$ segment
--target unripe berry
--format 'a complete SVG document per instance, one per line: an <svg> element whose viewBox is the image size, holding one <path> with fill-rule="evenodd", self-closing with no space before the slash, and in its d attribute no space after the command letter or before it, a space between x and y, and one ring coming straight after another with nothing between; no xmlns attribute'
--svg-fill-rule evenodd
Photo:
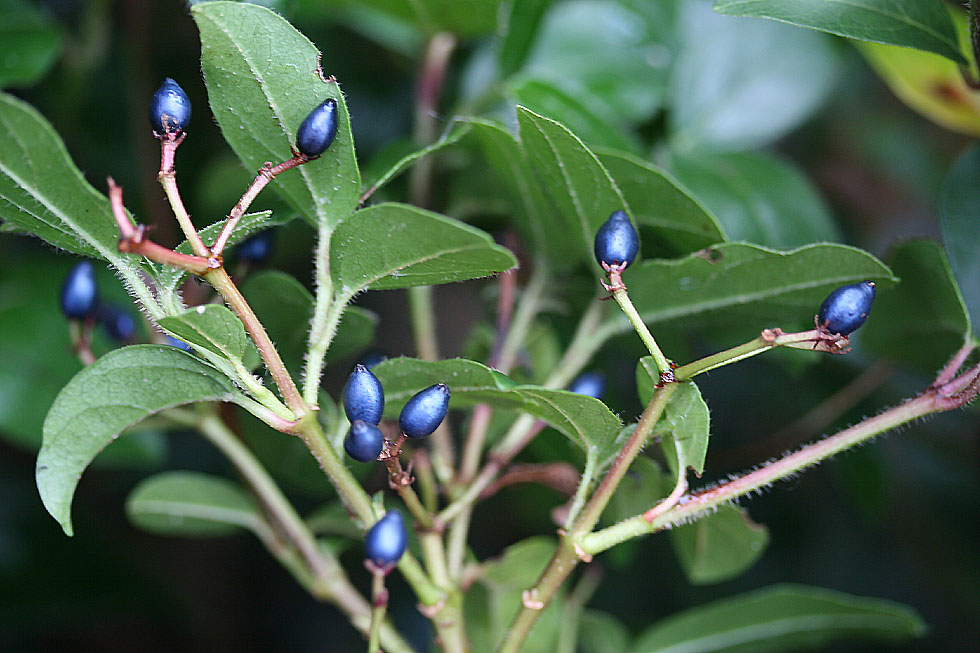
<svg viewBox="0 0 980 653"><path fill-rule="evenodd" d="M819 309L817 320L818 327L832 334L847 336L861 326L867 318L875 295L875 284L870 280L838 288L828 295Z"/></svg>
<svg viewBox="0 0 980 653"><path fill-rule="evenodd" d="M568 391L592 397L600 400L605 390L605 376L600 372L596 371L592 371L581 374L567 387Z"/></svg>
<svg viewBox="0 0 980 653"><path fill-rule="evenodd" d="M246 261L254 265L258 265L263 263L271 256L274 245L274 232L271 230L266 230L255 234L240 243L237 249L237 258L241 261Z"/></svg>
<svg viewBox="0 0 980 653"><path fill-rule="evenodd" d="M415 438L427 437L435 430L447 415L450 392L447 385L441 383L429 387L421 391L409 399L399 415L399 424L402 432L407 436Z"/></svg>
<svg viewBox="0 0 980 653"><path fill-rule="evenodd" d="M152 128L157 134L162 135L184 131L187 127L191 116L191 104L188 97L182 88L172 79L168 77L154 94L150 102L148 115Z"/></svg>
<svg viewBox="0 0 980 653"><path fill-rule="evenodd" d="M320 155L328 148L335 138L337 130L337 102L333 98L329 98L312 110L299 127L296 138L296 148L301 154L312 158Z"/></svg>
<svg viewBox="0 0 980 653"><path fill-rule="evenodd" d="M601 225L596 234L594 244L594 252L597 260L600 264L613 265L620 265L624 268L633 263L639 248L639 238L636 231L625 212L621 210L617 210Z"/></svg>
<svg viewBox="0 0 980 653"><path fill-rule="evenodd" d="M344 441L344 449L351 458L360 462L370 462L376 460L383 450L384 438L379 428L375 425L356 419L351 425L349 432Z"/></svg>
<svg viewBox="0 0 980 653"><path fill-rule="evenodd" d="M406 550L408 540L404 522L401 513L394 509L388 511L368 532L365 539L365 557L379 567L386 567L397 563Z"/></svg>
<svg viewBox="0 0 980 653"><path fill-rule="evenodd" d="M123 309L115 305L104 305L98 309L98 320L104 327L107 334L114 340L121 343L126 343L132 340L136 332L136 322L130 313Z"/></svg>
<svg viewBox="0 0 980 653"><path fill-rule="evenodd" d="M80 320L92 316L97 308L98 298L94 267L91 261L80 261L74 266L67 276L62 287L60 301L62 313L70 319Z"/></svg>
<svg viewBox="0 0 980 653"><path fill-rule="evenodd" d="M358 364L350 375L343 391L343 402L346 415L351 422L359 420L376 425L381 419L384 407L384 393L381 383L375 375L363 365Z"/></svg>

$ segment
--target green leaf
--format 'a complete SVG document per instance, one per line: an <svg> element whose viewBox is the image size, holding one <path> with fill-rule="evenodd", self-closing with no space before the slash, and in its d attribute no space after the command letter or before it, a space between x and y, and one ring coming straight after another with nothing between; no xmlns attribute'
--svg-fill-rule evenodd
<svg viewBox="0 0 980 653"><path fill-rule="evenodd" d="M717 154L692 153L673 157L671 167L678 180L717 217L730 240L742 240L780 249L806 245L814 242L839 240L840 234L826 205L808 179L790 163L764 153Z"/></svg>
<svg viewBox="0 0 980 653"><path fill-rule="evenodd" d="M641 148L637 138L620 124L607 122L607 118L598 115L584 102L549 82L532 79L521 79L509 85L506 93L516 103L524 106L540 115L545 115L564 124L581 139L594 147L606 147L633 152L639 152Z"/></svg>
<svg viewBox="0 0 980 653"><path fill-rule="evenodd" d="M411 152L402 157L387 169L375 180L365 185L367 190L372 193L384 186L406 169L419 160L457 143L468 133L470 128L469 123L460 121L452 121L437 140L425 147Z"/></svg>
<svg viewBox="0 0 980 653"><path fill-rule="evenodd" d="M727 15L769 18L850 38L888 44L932 52L958 63L965 63L949 13L941 0L716 0L714 10Z"/></svg>
<svg viewBox="0 0 980 653"><path fill-rule="evenodd" d="M669 127L674 148L684 151L696 148L722 150L742 150L763 146L788 133L816 111L832 90L837 72L838 56L829 37L770 21L744 21L714 13L706 1L688 0L679 7L682 46L673 67L669 96Z"/></svg>
<svg viewBox="0 0 980 653"><path fill-rule="evenodd" d="M372 370L385 388L385 415L394 418L411 396L423 389L437 383L446 383L451 391L450 408L468 407L480 403L487 403L498 408L522 411L545 421L583 448L590 457L598 455L600 447L617 436L622 426L618 418L599 400L563 390L551 390L532 385L519 385L504 375L474 361L455 359L433 362L407 358L396 358L382 362Z"/></svg>
<svg viewBox="0 0 980 653"><path fill-rule="evenodd" d="M980 189L977 182L980 178L980 147L972 146L957 162L945 180L940 207L940 220L945 247L953 273L959 281L959 287L972 320L975 335L980 338L980 259L980 230L977 218L977 208L980 204Z"/></svg>
<svg viewBox="0 0 980 653"><path fill-rule="evenodd" d="M61 48L61 38L59 33L49 22L36 6L21 0L0 0L0 40L3 44L4 56L0 58L0 88L14 86L27 86L36 82L44 76L56 60Z"/></svg>
<svg viewBox="0 0 980 653"><path fill-rule="evenodd" d="M181 315L160 319L159 325L182 341L198 346L227 359L241 361L250 343L242 322L226 306L215 304L206 304L187 309Z"/></svg>
<svg viewBox="0 0 980 653"><path fill-rule="evenodd" d="M497 26L498 8L502 0L332 0L339 4L350 4L366 6L382 11L400 19L416 23L424 32L433 33L444 31L455 33L461 36L478 36L491 33Z"/></svg>
<svg viewBox="0 0 980 653"><path fill-rule="evenodd" d="M665 408L664 415L655 427L658 433L663 432L669 436L662 439L662 444L673 472L677 474L677 455L699 476L703 473L710 432L710 420L708 408L704 401L696 384L690 381L682 383ZM638 363L636 369L636 378L641 401L645 404L651 400L655 384L659 384L659 371L652 357L644 356Z"/></svg>
<svg viewBox="0 0 980 653"><path fill-rule="evenodd" d="M110 352L79 372L61 391L48 413L43 428L43 442L36 465L36 480L42 500L47 510L62 526L66 534L73 535L70 510L73 494L82 473L100 451L109 444L125 429L166 408L201 401L237 401L241 396L226 377L194 356L173 347L154 345L135 345Z"/></svg>
<svg viewBox="0 0 980 653"><path fill-rule="evenodd" d="M632 210L648 255L651 249L665 252L669 255L687 254L726 240L722 227L712 213L686 190L667 172L641 159L622 152L599 151L599 160L609 172Z"/></svg>
<svg viewBox="0 0 980 653"><path fill-rule="evenodd" d="M896 288L877 292L868 321L855 335L859 337L860 346L872 349L876 352L915 367L928 375L941 368L955 351L960 348L971 330L970 319L942 247L938 242L927 240L906 242L890 253L887 262L902 281Z"/></svg>
<svg viewBox="0 0 980 653"><path fill-rule="evenodd" d="M656 461L641 455L636 458L615 492L602 516L602 524L612 524L645 512L651 508L661 499L669 495L675 483L669 475Z"/></svg>
<svg viewBox="0 0 980 653"><path fill-rule="evenodd" d="M267 160L276 163L289 159L297 130L310 111L329 97L338 102L338 126L336 138L328 150L318 159L278 176L273 185L299 213L312 222L324 222L332 226L349 214L355 207L359 198L360 182L346 105L338 84L326 78L317 48L284 19L268 9L251 4L232 2L209 2L194 5L190 10L199 28L202 42L202 63L211 108L225 138L246 167L257 171Z"/></svg>
<svg viewBox="0 0 980 653"><path fill-rule="evenodd" d="M154 475L144 480L130 493L126 503L127 514L135 525L149 532L164 535L208 537L234 534L243 528L254 531L263 529L263 520L253 499L238 485L230 480L197 472L175 471Z"/></svg>
<svg viewBox="0 0 980 653"><path fill-rule="evenodd" d="M551 0L511 0L507 3L506 12L506 29L498 51L498 62L501 78L507 78L523 66L535 42L542 19L551 4Z"/></svg>
<svg viewBox="0 0 980 653"><path fill-rule="evenodd" d="M471 120L472 133L478 142L486 159L496 176L496 180L515 205L514 222L532 250L543 253L557 266L568 266L567 253L574 244L573 235L562 228L560 217L555 214L546 198L536 184L533 170L517 139L500 125L487 121Z"/></svg>
<svg viewBox="0 0 980 653"><path fill-rule="evenodd" d="M565 231L571 234L582 261L601 271L595 264L593 250L595 233L612 212L626 207L625 201L604 167L580 139L559 123L539 115L523 107L517 107L521 143L536 177L558 211ZM573 252L565 252L566 259L571 258Z"/></svg>
<svg viewBox="0 0 980 653"><path fill-rule="evenodd" d="M296 374L302 370L307 347L307 338L313 313L313 296L294 278L280 271L262 271L248 277L241 286L242 292L271 337L289 370ZM372 312L358 307L348 307L345 311L337 332L326 357L327 362L357 353L365 348L373 341L378 319Z"/></svg>
<svg viewBox="0 0 980 653"><path fill-rule="evenodd" d="M812 319L826 295L841 285L867 280L875 281L881 290L896 281L889 268L867 252L843 245L816 244L785 252L780 252L742 243L724 243L677 261L648 261L629 268L623 276L633 302L647 324L668 323L682 326L688 333L694 326L723 326L738 337L778 326L787 331L812 328ZM625 318L614 316L621 331L631 329Z"/></svg>
<svg viewBox="0 0 980 653"><path fill-rule="evenodd" d="M660 109L664 101L672 56L668 41L673 34L673 2L637 3L644 7L627 7L625 3L596 0L578 0L574 2L554 3L544 19L532 50L521 74L548 83L562 90L609 124L634 123L647 121Z"/></svg>
<svg viewBox="0 0 980 653"><path fill-rule="evenodd" d="M817 648L841 641L865 640L878 642L899 643L924 634L926 625L911 608L888 601L854 596L819 588L796 585L778 585L707 604L664 619L640 635L633 645L632 653L709 653L760 651L774 653Z"/></svg>
<svg viewBox="0 0 980 653"><path fill-rule="evenodd" d="M338 296L348 299L368 288L377 290L446 283L489 276L516 267L517 261L507 249L494 244L492 238L480 230L442 215L407 205L386 203L358 211L338 225L332 239L330 270Z"/></svg>
<svg viewBox="0 0 980 653"><path fill-rule="evenodd" d="M614 651L628 651L630 638L628 629L620 620L610 613L594 610L584 610L580 616L579 623L578 651L582 653L608 653Z"/></svg>
<svg viewBox="0 0 980 653"><path fill-rule="evenodd" d="M0 94L0 219L19 230L33 234L54 246L89 257L105 259L119 271L125 282L154 318L162 317L164 313L141 277L140 257L117 252L118 230L108 199L96 191L84 178L71 160L63 143L47 121L29 105L7 94Z"/></svg>
<svg viewBox="0 0 980 653"><path fill-rule="evenodd" d="M731 505L724 505L718 511L690 524L674 528L670 532L673 548L689 581L696 585L717 583L737 577L755 563L765 550L769 540L768 531L764 526L752 522L745 510Z"/></svg>

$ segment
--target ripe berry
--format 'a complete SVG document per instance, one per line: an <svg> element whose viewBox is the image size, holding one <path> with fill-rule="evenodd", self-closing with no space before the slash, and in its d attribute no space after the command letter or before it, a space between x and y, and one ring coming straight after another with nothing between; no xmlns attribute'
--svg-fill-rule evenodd
<svg viewBox="0 0 980 653"><path fill-rule="evenodd" d="M596 371L592 371L581 374L567 387L568 391L592 397L600 400L605 390L605 376L600 372Z"/></svg>
<svg viewBox="0 0 980 653"><path fill-rule="evenodd" d="M399 424L402 431L406 436L417 438L426 437L436 430L447 414L450 392L447 385L441 383L429 387L419 392L409 399L399 415Z"/></svg>
<svg viewBox="0 0 980 653"><path fill-rule="evenodd" d="M125 343L132 340L136 331L136 323L130 313L116 305L104 305L99 308L98 313L98 320L104 327L107 334L114 340L121 343Z"/></svg>
<svg viewBox="0 0 980 653"><path fill-rule="evenodd" d="M180 132L186 129L191 116L191 104L184 90L172 79L167 77L151 99L148 115L151 125L156 133L161 135Z"/></svg>
<svg viewBox="0 0 980 653"><path fill-rule="evenodd" d="M359 420L376 425L382 417L384 406L384 393L380 382L376 376L363 365L358 364L350 375L343 391L343 400L345 412L348 418L352 422Z"/></svg>
<svg viewBox="0 0 980 653"><path fill-rule="evenodd" d="M67 276L62 287L60 300L62 313L70 319L82 320L91 316L95 313L98 302L97 288L95 278L94 267L91 261L81 261L73 267Z"/></svg>
<svg viewBox="0 0 980 653"><path fill-rule="evenodd" d="M397 563L406 550L408 540L404 522L401 513L396 510L389 510L368 532L365 539L365 550L366 558L381 568L392 566Z"/></svg>
<svg viewBox="0 0 980 653"><path fill-rule="evenodd" d="M817 320L818 327L830 333L845 336L851 333L861 326L867 318L875 295L875 284L870 280L838 288L828 295L819 309Z"/></svg>
<svg viewBox="0 0 980 653"><path fill-rule="evenodd" d="M164 343L174 347L188 352L192 351L192 347L187 343L183 341L173 337L167 334L165 337L166 342Z"/></svg>
<svg viewBox="0 0 980 653"><path fill-rule="evenodd" d="M376 425L359 420L354 420L351 425L350 430L344 441L344 449L351 458L360 462L368 462L376 460L382 451L384 444L384 436Z"/></svg>
<svg viewBox="0 0 980 653"><path fill-rule="evenodd" d="M335 138L337 130L337 102L333 98L329 98L312 110L299 127L296 138L296 146L298 151L308 157L315 157L320 155L328 148Z"/></svg>
<svg viewBox="0 0 980 653"><path fill-rule="evenodd" d="M601 225L596 234L594 244L594 252L597 260L600 264L613 265L621 265L623 269L633 262L639 249L639 239L636 231L625 212L621 210L617 210L610 215L609 219Z"/></svg>
<svg viewBox="0 0 980 653"><path fill-rule="evenodd" d="M269 258L272 253L274 245L274 232L271 230L265 230L254 235L243 241L237 248L237 256L239 260L248 262L254 265L258 265L263 263Z"/></svg>

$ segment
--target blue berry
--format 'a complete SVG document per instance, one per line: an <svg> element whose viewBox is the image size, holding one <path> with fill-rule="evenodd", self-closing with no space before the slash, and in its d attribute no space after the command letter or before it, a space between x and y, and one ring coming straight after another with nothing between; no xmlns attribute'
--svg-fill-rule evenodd
<svg viewBox="0 0 980 653"><path fill-rule="evenodd" d="M73 267L67 276L62 287L60 301L62 313L70 319L82 320L93 315L97 308L98 298L94 267L91 261L81 261Z"/></svg>
<svg viewBox="0 0 980 653"><path fill-rule="evenodd" d="M601 225L596 234L594 244L594 253L599 264L614 265L618 264L625 268L633 262L639 249L639 238L636 231L625 212L621 210L617 210Z"/></svg>
<svg viewBox="0 0 980 653"><path fill-rule="evenodd" d="M132 340L136 332L136 322L130 313L118 306L114 305L105 305L99 308L98 317L99 322L103 325L107 334L114 340L121 343L126 343Z"/></svg>
<svg viewBox="0 0 980 653"><path fill-rule="evenodd" d="M271 256L274 245L274 232L271 230L265 230L254 235L243 241L237 248L237 256L239 260L248 262L254 265L258 265L263 263Z"/></svg>
<svg viewBox="0 0 980 653"><path fill-rule="evenodd" d="M355 420L351 425L349 432L344 441L344 449L351 458L360 462L370 462L376 460L382 451L384 444L384 436L376 425L359 420Z"/></svg>
<svg viewBox="0 0 980 653"><path fill-rule="evenodd" d="M379 567L388 567L397 563L406 550L408 539L403 517L397 510L389 510L368 532L365 539L365 557Z"/></svg>
<svg viewBox="0 0 980 653"><path fill-rule="evenodd" d="M166 342L164 343L166 344L185 351L191 352L192 348L189 344L183 341L173 337L167 334L165 337Z"/></svg>
<svg viewBox="0 0 980 653"><path fill-rule="evenodd" d="M377 349L373 349L365 353L361 356L360 364L369 369L373 369L372 368L388 359L389 357L385 352Z"/></svg>
<svg viewBox="0 0 980 653"><path fill-rule="evenodd" d="M592 371L581 374L567 387L568 391L592 397L600 400L605 390L605 376L600 372L596 371Z"/></svg>
<svg viewBox="0 0 980 653"><path fill-rule="evenodd" d="M343 400L345 412L348 418L352 422L359 420L376 425L381 419L384 407L384 394L382 386L377 377L363 365L358 364L350 375L343 391Z"/></svg>
<svg viewBox="0 0 980 653"><path fill-rule="evenodd" d="M172 79L167 77L151 99L148 115L151 125L156 133L160 135L171 133L177 133L185 130L191 117L191 104L188 97L182 88Z"/></svg>
<svg viewBox="0 0 980 653"><path fill-rule="evenodd" d="M312 158L320 155L328 148L335 138L337 130L337 102L333 98L329 98L312 110L299 127L296 138L296 147L301 154Z"/></svg>
<svg viewBox="0 0 980 653"><path fill-rule="evenodd" d="M820 307L817 319L818 327L830 333L845 336L850 334L862 325L868 317L875 294L875 284L870 281L862 282L841 287L829 294Z"/></svg>
<svg viewBox="0 0 980 653"><path fill-rule="evenodd" d="M399 424L402 431L406 436L417 438L427 437L435 430L447 415L450 392L447 385L441 383L429 387L419 392L409 399L399 415Z"/></svg>

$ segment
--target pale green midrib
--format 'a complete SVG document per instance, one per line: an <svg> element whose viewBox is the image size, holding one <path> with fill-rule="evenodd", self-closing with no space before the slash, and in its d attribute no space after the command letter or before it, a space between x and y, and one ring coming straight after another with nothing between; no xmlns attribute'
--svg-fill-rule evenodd
<svg viewBox="0 0 980 653"><path fill-rule="evenodd" d="M247 507L237 508L224 508L200 504L189 503L176 500L148 499L136 498L131 505L130 514L136 516L153 516L169 518L175 517L216 522L229 525L235 525L250 529L253 529L258 520L254 514L249 512Z"/></svg>
<svg viewBox="0 0 980 653"><path fill-rule="evenodd" d="M911 19L907 14L901 14L885 10L880 7L854 3L846 0L823 0L829 4L840 4L873 14L877 14L894 19L899 22L918 29L946 45L958 53L960 44L948 42L942 33L937 32L927 25ZM734 2L720 3L715 9L722 8L745 6L750 6L757 3L752 0L743 0ZM839 34L841 32L832 32ZM849 36L844 34L840 35Z"/></svg>
<svg viewBox="0 0 980 653"><path fill-rule="evenodd" d="M815 630L841 632L845 633L865 630L881 622L891 622L897 617L890 615L871 615L851 616L834 614L804 617L791 617L724 631L693 639L665 648L636 648L633 653L708 653L733 647L742 644L765 641L776 636L783 636L795 633L810 633Z"/></svg>

